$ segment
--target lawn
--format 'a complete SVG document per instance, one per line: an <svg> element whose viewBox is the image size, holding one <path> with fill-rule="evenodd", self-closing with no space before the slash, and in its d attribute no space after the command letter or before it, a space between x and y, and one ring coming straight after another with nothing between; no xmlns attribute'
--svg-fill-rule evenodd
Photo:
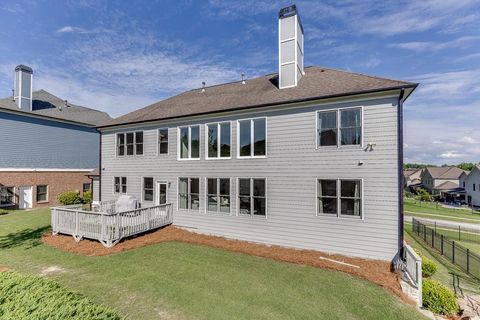
<svg viewBox="0 0 480 320"><path fill-rule="evenodd" d="M0 263L23 273L39 274L54 266L61 271L48 273L48 277L53 278L69 289L85 295L93 301L112 307L127 319L321 319L424 319L417 311L383 289L367 281L344 273L274 261L268 259L197 245L176 242L162 243L109 256L87 257L66 253L42 244L39 240L42 233L48 231L50 221L49 210L43 209L27 212L16 212L0 217Z"/></svg>
<svg viewBox="0 0 480 320"><path fill-rule="evenodd" d="M461 222L466 222L471 223L480 224L480 214L477 210L473 214L470 210L458 209L453 209L443 208L439 203L438 208L435 203L421 202L421 203L410 198L406 198L404 202L404 209L405 215L415 216L421 218L427 218L441 220L447 220Z"/></svg>

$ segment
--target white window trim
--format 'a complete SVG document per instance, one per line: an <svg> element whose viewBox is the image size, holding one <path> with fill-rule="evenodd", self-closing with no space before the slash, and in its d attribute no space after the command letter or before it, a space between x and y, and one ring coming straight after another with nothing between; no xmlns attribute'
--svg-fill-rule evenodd
<svg viewBox="0 0 480 320"><path fill-rule="evenodd" d="M177 128L177 160L180 161L191 161L200 160L201 158L201 125L197 124L193 125L179 126ZM191 155L192 148L191 147L191 128L198 126L199 130L199 157L197 158L192 158ZM188 128L188 158L181 158L181 141L180 137L181 135L180 133L182 128Z"/></svg>
<svg viewBox="0 0 480 320"><path fill-rule="evenodd" d="M176 192L177 204L177 211L195 213L197 214L202 212L201 208L202 188L201 183L202 179L200 177L192 176L180 176L178 177L177 178L177 188ZM179 182L180 178L193 179L198 179L199 181L199 206L198 210L192 209L179 208L181 207L179 205L180 201L179 186ZM188 182L187 187L187 194L191 192L189 190L190 183L191 182Z"/></svg>
<svg viewBox="0 0 480 320"><path fill-rule="evenodd" d="M234 208L232 208L233 201L232 186L232 178L226 177L214 177L210 176L204 178L205 191L204 194L205 195L204 200L205 206L204 213L207 214L219 214L225 216L232 216L234 211ZM215 211L209 211L208 208L208 179L216 179L218 180L217 185L217 189L219 192L219 179L228 179L229 181L230 197L230 209L228 213L227 212Z"/></svg>
<svg viewBox="0 0 480 320"><path fill-rule="evenodd" d="M316 115L315 124L316 122L315 129L315 134L316 150L341 149L364 149L364 105L361 106L355 106L334 108L330 108L318 110L315 111L315 117ZM349 109L360 109L361 113L361 140L359 145L341 145L341 130L340 126L341 122L341 111ZM324 112L328 112L331 111L337 111L337 146L319 146L319 136L318 132L319 128L319 113Z"/></svg>
<svg viewBox="0 0 480 320"><path fill-rule="evenodd" d="M262 159L267 158L268 154L268 118L265 116L261 117L249 118L242 119L238 119L236 124L237 128L237 145L236 149L237 153L237 159ZM254 127L253 120L257 120L255 119L265 119L265 155L261 156L255 156L254 153ZM250 121L250 134L251 152L250 156L241 156L240 153L240 122L242 122L243 121Z"/></svg>
<svg viewBox="0 0 480 320"><path fill-rule="evenodd" d="M232 159L233 148L232 141L232 136L233 130L232 125L232 121L221 121L223 122L218 122L206 123L205 126L205 159L208 160L225 160ZM221 147L220 138L221 138L220 125L226 123L230 124L230 156L226 157L224 157L220 156ZM208 147L208 126L210 125L217 125L217 130L218 148L217 152L218 156L216 157L209 157L208 152L209 148Z"/></svg>
<svg viewBox="0 0 480 320"><path fill-rule="evenodd" d="M114 176L113 179L113 190L112 190L114 195L118 195L127 194L128 192L128 177L126 176ZM116 177L120 178L120 192L115 192L115 179ZM126 178L126 184L125 184L127 191L126 193L122 193L122 178Z"/></svg>
<svg viewBox="0 0 480 320"><path fill-rule="evenodd" d="M169 182L165 180L155 180L154 183L154 203L157 204L160 202L159 195L159 190L157 190L157 185L160 184L165 184L166 186L166 202L168 205L169 195Z"/></svg>
<svg viewBox="0 0 480 320"><path fill-rule="evenodd" d="M49 185L43 184L38 184L40 185L35 185L35 202L38 203L42 204L43 203L48 203L49 201ZM46 186L46 200L44 200L38 201L38 187L40 186Z"/></svg>
<svg viewBox="0 0 480 320"><path fill-rule="evenodd" d="M237 177L236 180L236 192L235 196L236 206L236 216L239 217L243 217L253 219L259 219L264 220L268 218L268 178L264 177ZM253 214L253 212L250 214L240 214L239 209L240 211L240 203L239 199L240 195L239 188L239 180L242 179L250 179L250 181L251 195L253 192L253 179L261 179L265 180L265 216L257 215Z"/></svg>
<svg viewBox="0 0 480 320"><path fill-rule="evenodd" d="M168 127L159 127L161 128L157 128L157 156L159 156L164 157L169 155L170 153L170 131ZM160 130L164 130L166 129L168 134L167 145L167 153L160 153L160 136L159 132Z"/></svg>
<svg viewBox="0 0 480 320"><path fill-rule="evenodd" d="M364 178L334 178L324 177L320 178L316 177L314 181L315 181L315 215L318 217L322 217L340 219L358 220L363 221L365 220L364 201L365 198L364 193ZM361 206L361 216L353 216L349 215L341 214L340 209L341 211L340 180L356 180L360 181L361 187L360 185L361 198L360 196ZM318 200L318 180L335 180L337 187L337 214L318 213Z"/></svg>
<svg viewBox="0 0 480 320"><path fill-rule="evenodd" d="M115 142L115 157L118 158L144 157L145 153L145 130L132 130L134 131L130 131L116 132L114 136ZM143 134L143 143L142 141L143 149L143 153L139 155L137 155L136 150L136 132L142 132ZM133 148L134 153L131 155L127 155L127 142L126 134L128 133L133 133L134 139L134 144L133 142L134 150ZM118 135L123 133L124 137L124 155L119 155L118 152Z"/></svg>
<svg viewBox="0 0 480 320"><path fill-rule="evenodd" d="M141 179L141 202L152 203L155 201L155 180L153 176L142 176ZM147 178L152 178L153 188L153 200L145 200L145 196L144 179ZM128 183L128 178L127 181Z"/></svg>

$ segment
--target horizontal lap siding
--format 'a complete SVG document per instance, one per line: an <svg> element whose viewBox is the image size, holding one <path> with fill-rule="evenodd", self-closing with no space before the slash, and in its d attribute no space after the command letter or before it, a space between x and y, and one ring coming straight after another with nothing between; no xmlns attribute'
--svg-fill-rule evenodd
<svg viewBox="0 0 480 320"><path fill-rule="evenodd" d="M298 110L272 111L251 116L267 116L267 159L236 159L237 122L232 121L232 160L205 160L205 127L201 125L201 160L177 161L177 125L210 123L219 120L234 120L250 117L244 115L197 121L169 124L169 155L157 155L157 128L165 126L144 126L144 156L115 158L115 133L103 133L102 145L102 200L114 199L113 176L127 176L128 182L127 193L142 198L142 177L147 176L159 181L171 182L168 192L168 201L174 204L174 223L200 232L251 241L365 257L391 260L397 252L398 236L397 115L395 99L387 99L354 104L350 106L364 105L364 144L375 143L372 151L366 151L362 148L316 149L316 110L331 108L336 106L306 107ZM364 178L364 219L340 218L325 216L316 216L316 178ZM237 177L267 177L267 218L236 216ZM232 177L232 215L205 213L205 177ZM177 210L177 177L200 177L201 212L194 213Z"/></svg>

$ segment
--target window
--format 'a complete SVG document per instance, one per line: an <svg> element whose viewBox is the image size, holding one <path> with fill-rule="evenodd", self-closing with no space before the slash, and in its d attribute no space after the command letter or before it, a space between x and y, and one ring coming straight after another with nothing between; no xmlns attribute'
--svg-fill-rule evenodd
<svg viewBox="0 0 480 320"><path fill-rule="evenodd" d="M143 155L143 131L137 131L139 132L117 133L117 156L132 155Z"/></svg>
<svg viewBox="0 0 480 320"><path fill-rule="evenodd" d="M266 216L266 179L246 178L240 178L238 181L239 185L238 188L239 212L240 214L256 216Z"/></svg>
<svg viewBox="0 0 480 320"><path fill-rule="evenodd" d="M158 134L159 154L168 154L168 129L166 128L164 129L159 129Z"/></svg>
<svg viewBox="0 0 480 320"><path fill-rule="evenodd" d="M127 192L127 178L125 177L114 177L114 193L119 193L126 194Z"/></svg>
<svg viewBox="0 0 480 320"><path fill-rule="evenodd" d="M476 191L476 187L474 183L473 186L473 191Z"/></svg>
<svg viewBox="0 0 480 320"><path fill-rule="evenodd" d="M325 179L317 179L317 214L339 216L353 216L360 217L362 216L361 193L361 180L347 180Z"/></svg>
<svg viewBox="0 0 480 320"><path fill-rule="evenodd" d="M154 187L153 178L151 177L144 177L143 180L143 200L146 201L153 201L154 191Z"/></svg>
<svg viewBox="0 0 480 320"><path fill-rule="evenodd" d="M179 178L179 184L178 188L179 192L179 209L199 210L200 205L199 194L199 178Z"/></svg>
<svg viewBox="0 0 480 320"><path fill-rule="evenodd" d="M242 120L238 121L238 131L239 141L238 154L240 158L266 157L266 118L258 118L256 119Z"/></svg>
<svg viewBox="0 0 480 320"><path fill-rule="evenodd" d="M91 190L91 184L89 183L83 183L82 189L83 193L84 193Z"/></svg>
<svg viewBox="0 0 480 320"><path fill-rule="evenodd" d="M10 187L2 186L0 188L0 206L9 206L14 204L15 202L14 191L14 187Z"/></svg>
<svg viewBox="0 0 480 320"><path fill-rule="evenodd" d="M218 158L230 158L231 154L231 126L229 122L221 123L210 124L206 125L207 131L207 159Z"/></svg>
<svg viewBox="0 0 480 320"><path fill-rule="evenodd" d="M362 108L346 108L348 109L343 109L324 111L318 111L317 128L318 133L317 140L317 147L332 146L362 145Z"/></svg>
<svg viewBox="0 0 480 320"><path fill-rule="evenodd" d="M465 181L463 181L463 188L465 188Z"/></svg>
<svg viewBox="0 0 480 320"><path fill-rule="evenodd" d="M207 178L207 211L213 212L217 212L230 213L230 179L226 178Z"/></svg>
<svg viewBox="0 0 480 320"><path fill-rule="evenodd" d="M200 159L200 128L197 124L196 126L180 127L179 130L179 159Z"/></svg>
<svg viewBox="0 0 480 320"><path fill-rule="evenodd" d="M47 202L48 200L48 186L46 185L37 185L36 188L36 201L39 202Z"/></svg>

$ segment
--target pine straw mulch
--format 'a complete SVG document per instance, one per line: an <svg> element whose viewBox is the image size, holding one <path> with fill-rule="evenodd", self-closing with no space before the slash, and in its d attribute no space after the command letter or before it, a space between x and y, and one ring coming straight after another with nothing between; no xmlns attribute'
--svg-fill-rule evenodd
<svg viewBox="0 0 480 320"><path fill-rule="evenodd" d="M172 241L203 245L256 256L268 258L275 260L345 272L368 280L375 283L398 296L407 303L414 305L413 301L408 298L402 291L399 282L399 275L391 271L391 263L384 261L363 259L325 253L312 250L300 250L276 246L272 246L229 239L222 237L206 235L192 232L172 226L168 226L158 230L135 237L123 240L112 248L106 248L99 242L85 239L77 243L71 236L44 234L42 240L45 244L62 250L86 256L102 256L117 253L158 243ZM343 262L343 264L319 258L320 257ZM349 264L360 267L353 267L345 264Z"/></svg>

